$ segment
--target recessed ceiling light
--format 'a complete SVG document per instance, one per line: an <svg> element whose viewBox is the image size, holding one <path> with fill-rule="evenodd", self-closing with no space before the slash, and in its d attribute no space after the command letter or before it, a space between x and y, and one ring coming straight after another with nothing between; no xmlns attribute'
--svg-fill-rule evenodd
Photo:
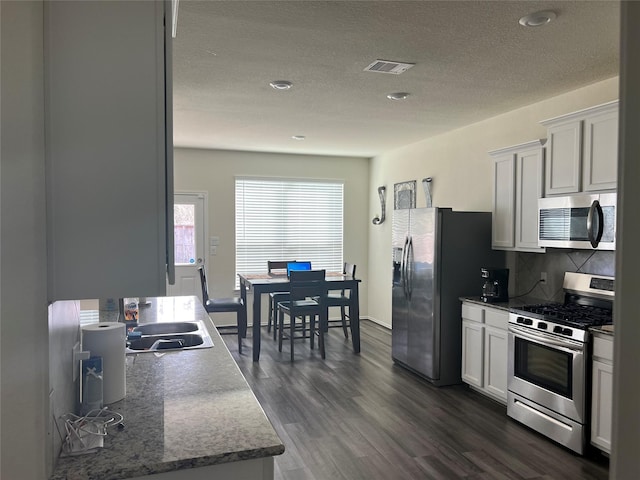
<svg viewBox="0 0 640 480"><path fill-rule="evenodd" d="M291 137L293 138L292 139L300 141L304 140L307 138L303 135L295 135Z"/></svg>
<svg viewBox="0 0 640 480"><path fill-rule="evenodd" d="M551 22L556 18L556 14L552 11L542 11L534 13L522 17L519 21L520 24L527 27L537 27L545 25Z"/></svg>
<svg viewBox="0 0 640 480"><path fill-rule="evenodd" d="M405 92L398 92L394 93L387 94L387 98L391 100L402 100L406 99L409 95L409 93Z"/></svg>
<svg viewBox="0 0 640 480"><path fill-rule="evenodd" d="M270 86L275 89L278 90L287 90L291 88L292 87L292 83L288 81L284 80L278 80L270 82Z"/></svg>

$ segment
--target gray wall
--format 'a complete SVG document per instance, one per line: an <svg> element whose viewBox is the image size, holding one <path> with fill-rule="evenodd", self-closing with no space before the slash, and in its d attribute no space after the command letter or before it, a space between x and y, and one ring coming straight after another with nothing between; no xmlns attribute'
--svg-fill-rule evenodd
<svg viewBox="0 0 640 480"><path fill-rule="evenodd" d="M54 417L74 410L77 393L72 376L72 347L79 337L79 308L77 302L58 302L48 306L46 288L45 177L43 31L43 2L13 2L1 1L0 56L2 64L0 83L1 110L0 159L0 257L2 261L0 280L0 383L0 454L1 458L0 475L1 479L42 480L49 475L61 441L53 422Z"/></svg>
<svg viewBox="0 0 640 480"><path fill-rule="evenodd" d="M640 377L638 373L638 349L640 345L640 311L638 300L640 288L640 256L637 249L640 244L640 224L637 213L640 208L640 194L637 184L640 174L640 137L637 132L640 121L640 58L638 54L640 14L640 2L622 2L621 55L621 81L620 154L618 176L618 215L616 271L616 298L614 304L614 321L616 328L614 343L614 366L612 456L610 479L640 479L640 457L638 450L640 439Z"/></svg>
<svg viewBox="0 0 640 480"><path fill-rule="evenodd" d="M543 254L533 253L517 253L515 260L515 278L513 283L518 287L514 292L510 287L510 296L522 295L530 291L528 295L542 300L562 302L564 298L562 287L563 283L564 272L570 272L589 273L610 276L614 276L615 266L615 252L603 251L581 250L547 249L547 253ZM541 272L547 272L547 282L543 284L538 283Z"/></svg>
<svg viewBox="0 0 640 480"><path fill-rule="evenodd" d="M0 6L0 56L2 64L0 82L1 111L0 180L0 256L2 260L0 300L1 343L0 348L0 380L1 456L0 479L41 480L46 476L45 452L47 443L48 403L48 330L47 325L45 204L43 54L43 2L1 2Z"/></svg>

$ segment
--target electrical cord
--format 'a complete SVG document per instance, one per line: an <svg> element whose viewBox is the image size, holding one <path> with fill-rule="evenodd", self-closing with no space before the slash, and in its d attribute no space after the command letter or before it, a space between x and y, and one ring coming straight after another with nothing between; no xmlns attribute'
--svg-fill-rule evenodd
<svg viewBox="0 0 640 480"><path fill-rule="evenodd" d="M119 413L110 411L105 407L99 410L92 410L83 416L79 416L72 413L65 414L60 417L64 422L65 436L63 440L62 449L64 454L71 455L88 452L102 446L102 438L108 434L107 429L117 426L122 429L124 417Z"/></svg>
<svg viewBox="0 0 640 480"><path fill-rule="evenodd" d="M542 281L543 280L539 280L534 283L534 284L531 288L531 289L524 293L516 296L511 297L508 299L514 299L522 297L527 295L533 291L537 285L541 283Z"/></svg>

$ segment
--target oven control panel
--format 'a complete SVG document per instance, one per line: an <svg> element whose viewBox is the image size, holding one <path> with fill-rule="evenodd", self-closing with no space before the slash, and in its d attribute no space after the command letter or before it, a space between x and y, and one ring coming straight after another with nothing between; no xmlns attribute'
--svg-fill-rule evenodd
<svg viewBox="0 0 640 480"><path fill-rule="evenodd" d="M511 312L509 315L509 323L528 328L538 332L546 332L547 334L559 336L581 342L586 342L588 337L588 332L585 330L555 323L547 320L542 320Z"/></svg>

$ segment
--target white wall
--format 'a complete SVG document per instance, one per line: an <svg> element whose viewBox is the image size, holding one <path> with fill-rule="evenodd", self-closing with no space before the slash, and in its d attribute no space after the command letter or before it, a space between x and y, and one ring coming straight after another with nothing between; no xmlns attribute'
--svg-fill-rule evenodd
<svg viewBox="0 0 640 480"><path fill-rule="evenodd" d="M2 259L0 308L1 352L0 389L2 429L0 479L41 480L46 478L46 458L48 407L48 345L46 280L44 136L43 67L43 2L2 2L0 6L1 84L1 173L0 200L1 210L0 255Z"/></svg>
<svg viewBox="0 0 640 480"><path fill-rule="evenodd" d="M369 191L370 209L369 216L374 217L378 210L377 187L385 184L387 188L388 221L379 226L369 225L369 298L368 313L370 318L389 327L391 320L390 258L391 250L391 219L393 211L393 187L395 183L417 179L417 207L424 207L426 203L421 181L425 177L432 177L432 197L434 206L470 211L492 211L493 164L486 152L540 138L546 138L546 129L540 125L540 121L618 98L618 81L617 77L577 90L432 138L413 144L372 159Z"/></svg>
<svg viewBox="0 0 640 480"><path fill-rule="evenodd" d="M368 215L369 160L365 158L259 153L176 148L174 157L175 191L208 191L208 213L209 235L221 237L216 256L207 256L210 296L230 296L234 294L235 273L235 176L274 177L304 179L332 179L344 181L344 260L357 265L357 277L364 279L360 287L361 316L367 316L367 243L368 227L372 219Z"/></svg>
<svg viewBox="0 0 640 480"><path fill-rule="evenodd" d="M78 412L79 392L79 379L73 379L73 358L71 353L74 346L80 339L80 308L79 301L58 301L49 305L48 312L49 340L49 360L48 364L50 401L50 410L47 422L47 435L46 460L47 468L51 468L55 463L61 448L62 440L54 423L55 418L58 422L62 432L63 428L59 421L61 415L71 412Z"/></svg>

